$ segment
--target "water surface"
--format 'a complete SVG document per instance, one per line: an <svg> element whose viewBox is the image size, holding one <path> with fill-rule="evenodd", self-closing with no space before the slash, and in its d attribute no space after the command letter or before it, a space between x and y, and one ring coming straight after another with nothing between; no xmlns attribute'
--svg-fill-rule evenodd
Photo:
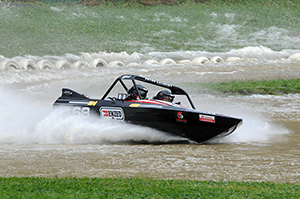
<svg viewBox="0 0 300 199"><path fill-rule="evenodd" d="M272 96L268 95L230 96L203 93L201 88L192 86L200 82L218 82L234 80L264 80L282 78L299 78L300 70L300 62L297 53L300 53L298 31L299 26L295 26L296 18L281 18L279 22L270 12L267 18L257 16L265 14L257 10L258 14L254 15L254 9L248 9L253 18L242 21L243 11L224 7L222 11L212 8L207 8L200 14L150 8L143 19L140 11L131 15L115 10L109 14L108 8L103 13L95 12L94 8L58 6L37 8L18 8L0 4L0 21L6 25L0 28L5 41L1 42L0 57L0 159L0 176L76 177L147 177L171 179L187 179L225 181L262 181L299 183L300 176L300 125L300 94ZM114 79L123 74L136 74L179 86L189 92L197 108L206 111L227 114L243 118L244 123L236 132L225 138L212 140L203 144L182 143L183 139L165 134L151 129L114 121L104 121L97 118L84 119L73 117L66 117L60 113L52 110L52 104L60 95L62 87L68 87L94 98L100 98ZM121 23L125 25L117 35L113 32L106 33L95 24L101 19L103 23L110 22L117 30ZM122 33L132 21L136 20L145 25L135 29L140 36ZM45 11L53 17L48 22L42 17L38 23L34 17ZM119 46L123 52L107 52L109 46L115 49ZM199 19L204 12L207 19L199 22L192 21L195 17ZM40 28L39 36L34 37L29 31ZM91 35L90 28L95 28L101 33ZM273 10L283 15L289 10ZM107 21L102 19L106 12ZM9 27L17 32L11 33ZM257 17L261 23L255 23ZM154 27L152 23L161 24ZM199 62L201 57L207 59ZM156 93L149 92L150 97Z"/></svg>

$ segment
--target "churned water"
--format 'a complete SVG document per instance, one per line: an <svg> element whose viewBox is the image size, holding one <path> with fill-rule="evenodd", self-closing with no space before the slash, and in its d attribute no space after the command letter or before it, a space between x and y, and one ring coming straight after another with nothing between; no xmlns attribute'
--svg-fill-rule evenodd
<svg viewBox="0 0 300 199"><path fill-rule="evenodd" d="M201 93L201 89L193 87L190 83L227 81L232 80L259 80L283 78L299 78L300 70L300 42L294 18L280 20L286 23L273 22L268 26L259 25L254 21L263 13L249 15L252 20L241 19L242 11L225 7L221 10L207 7L201 12L206 20L201 22L200 16L184 11L180 13L170 9L149 8L143 16L140 10L130 16L126 7L124 13L117 9L103 8L103 13L96 12L95 8L59 6L47 7L16 7L0 3L0 22L5 25L0 28L2 37L0 53L0 159L0 176L29 176L52 177L56 176L101 177L131 176L178 179L292 182L299 183L300 167L300 94L293 94L276 96L266 95L236 96L218 96ZM225 138L213 140L201 145L194 144L181 138L165 134L151 129L115 121L104 121L98 118L65 117L61 112L52 110L52 103L60 96L62 87L68 87L94 98L100 98L114 79L123 74L136 74L179 86L189 92L197 109L243 117L244 123L236 132ZM119 32L111 31L107 33L96 24L109 21ZM42 12L51 15L56 14L54 18L34 20ZM275 18L270 14L259 22L266 25ZM46 27L37 35L30 36L32 30ZM89 31L96 27L103 40ZM135 27L128 26L134 18L138 22ZM135 31L124 35L122 31L127 28ZM14 28L17 33L9 32L9 27ZM198 16L199 24L191 20ZM276 14L288 13L283 9ZM110 48L115 50L120 52L109 52ZM183 140L186 144L175 144Z"/></svg>

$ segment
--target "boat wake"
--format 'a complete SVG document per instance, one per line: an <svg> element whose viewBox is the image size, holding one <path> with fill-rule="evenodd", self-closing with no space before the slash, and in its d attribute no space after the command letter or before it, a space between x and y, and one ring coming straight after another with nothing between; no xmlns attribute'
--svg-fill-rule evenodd
<svg viewBox="0 0 300 199"><path fill-rule="evenodd" d="M64 109L58 109L52 110L52 106L41 104L36 104L36 102L6 89L0 89L2 96L0 100L0 106L1 110L0 119L0 144L21 144L26 143L55 144L121 144L141 143L144 144L171 144L178 143L191 144L192 142L186 139L163 133L150 128L140 126L132 125L128 123L106 119L101 119L98 117L91 117L67 116ZM250 111L242 110L231 113L240 116L244 119L243 125L234 133L228 137L211 140L209 143L247 143L251 142L262 143L277 141L279 136L289 134L288 130L273 123L269 120ZM226 110L223 112L230 112Z"/></svg>
<svg viewBox="0 0 300 199"><path fill-rule="evenodd" d="M71 144L97 144L120 143L146 143L155 144L188 142L188 140L186 139L174 136L168 135L150 128L129 124L122 121L117 121L109 119L102 119L98 117L70 116L65 117L65 110L62 108L55 110L46 118L37 124L34 133L38 139L38 143L48 143Z"/></svg>
<svg viewBox="0 0 300 199"><path fill-rule="evenodd" d="M208 143L250 143L257 144L270 143L286 141L287 140L283 137L291 132L289 130L282 126L259 116L257 115L252 115L248 113L247 114L242 116L243 118L243 125L232 134L226 137L218 138L210 140Z"/></svg>
<svg viewBox="0 0 300 199"><path fill-rule="evenodd" d="M292 132L291 131L278 123L274 119L270 114L274 111L270 109L268 113L270 117L266 116L264 112L261 112L263 108L262 106L257 106L257 103L253 102L247 100L252 98L245 97L243 102L241 98L240 99L233 99L227 101L223 99L223 104L221 104L219 108L218 105L214 105L217 110L218 108L223 112L241 116L239 117L243 118L243 124L232 134L226 137L218 138L210 140L209 143L251 143L255 144L264 143L270 143L286 141L286 135ZM240 103L238 107L233 106L238 103ZM237 100L240 102L235 102Z"/></svg>
<svg viewBox="0 0 300 199"><path fill-rule="evenodd" d="M97 144L120 143L150 143L154 144L165 143L191 143L186 139L169 135L149 128L133 125L123 122L116 121L108 119L99 119L99 117L91 117L69 116L65 114L65 110L59 108L52 111L52 107L46 108L41 105L37 105L33 102L12 92L2 89L1 90L2 96L0 100L0 106L1 110L0 119L0 143L4 144L25 143L54 144Z"/></svg>

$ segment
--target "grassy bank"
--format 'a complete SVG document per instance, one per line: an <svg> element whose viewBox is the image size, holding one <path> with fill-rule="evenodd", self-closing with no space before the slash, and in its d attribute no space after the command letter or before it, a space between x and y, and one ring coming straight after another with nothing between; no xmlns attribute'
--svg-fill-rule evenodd
<svg viewBox="0 0 300 199"><path fill-rule="evenodd" d="M279 80L257 81L237 81L217 83L193 83L193 87L196 88L201 88L197 91L206 92L215 92L229 94L240 94L244 95L257 94L268 94L275 95L295 93L300 93L300 79L277 79Z"/></svg>
<svg viewBox="0 0 300 199"><path fill-rule="evenodd" d="M238 4L247 5L255 3L258 4L270 6L293 6L300 2L297 0L271 0L273 1L267 0L4 0L4 2L21 3L35 3L40 4L38 3L53 4L80 4L92 6L96 6L111 3L115 5L120 5L120 4L133 6L131 5L141 4L145 5L156 6L161 4L170 5L180 5L190 3L204 3L209 4L214 3L233 4L237 3Z"/></svg>
<svg viewBox="0 0 300 199"><path fill-rule="evenodd" d="M0 178L0 198L87 198L300 198L300 185L296 184L278 184L266 182L209 182L195 181L173 180L165 180L143 179L135 178L131 179L115 178L53 178L36 178L32 177L18 178Z"/></svg>
<svg viewBox="0 0 300 199"><path fill-rule="evenodd" d="M149 7L134 3L124 3L120 2L115 4L108 2L102 5L92 7L74 4L69 6L60 4L56 5L48 4L41 4L33 7L0 4L0 22L1 26L0 49L0 55L10 58L17 56L32 55L36 56L53 55L62 55L66 53L77 54L81 52L92 52L107 51L120 52L125 51L129 53L137 52L141 53L156 52L191 51L224 52L234 49L238 49L248 46L266 46L276 51L284 49L299 49L299 44L297 37L299 32L300 4L293 0L290 6L262 1L257 2L251 1L236 2L222 1L213 1L206 3L196 3L189 1L174 7L163 5ZM279 34L274 43L274 38L268 35Z"/></svg>

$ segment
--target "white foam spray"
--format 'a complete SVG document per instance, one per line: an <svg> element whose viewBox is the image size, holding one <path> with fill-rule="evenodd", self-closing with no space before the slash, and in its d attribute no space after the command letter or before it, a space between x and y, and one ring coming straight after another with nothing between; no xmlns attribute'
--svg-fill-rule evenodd
<svg viewBox="0 0 300 199"><path fill-rule="evenodd" d="M18 93L12 92L5 89L0 89L1 94L0 103L0 111L1 109L0 118L0 143L25 143L32 142L32 132L34 131L35 125L39 122L41 118L45 117L51 109L46 107L42 107L38 104L25 98Z"/></svg>
<svg viewBox="0 0 300 199"><path fill-rule="evenodd" d="M184 139L177 137L164 134L153 129L130 124L125 122L108 119L102 119L98 117L70 116L65 116L65 109L58 109L53 111L50 115L40 122L37 125L34 132L39 143L50 143L73 144L94 144L117 143L139 142L156 143L165 143L182 140Z"/></svg>
<svg viewBox="0 0 300 199"><path fill-rule="evenodd" d="M157 131L153 129L134 125L119 121L101 119L98 117L89 117L85 118L65 115L65 109L52 110L52 106L37 103L31 99L27 99L21 94L4 89L0 89L2 95L0 101L1 114L0 115L0 143L4 144L9 143L41 143L46 144L50 143L59 144L94 144L140 142L149 143L172 143L178 141L184 141L185 139L173 136ZM212 98L210 103L204 102L206 110L210 110L227 114L231 114L243 118L244 123L238 130L228 137L212 140L213 143L234 143L241 142L245 143L254 142L265 143L282 140L282 136L290 132L285 128L277 124L273 123L270 119L259 114L256 109L247 103L239 102L239 106L233 106L235 100L240 99L229 99L231 100L222 99Z"/></svg>
<svg viewBox="0 0 300 199"><path fill-rule="evenodd" d="M278 124L274 123L266 118L259 115L252 114L250 113L245 113L247 114L243 114L239 115L243 118L243 124L232 134L226 137L220 138L213 140L209 141L212 143L268 143L273 142L284 141L283 136L289 133L290 133L290 131L284 127Z"/></svg>
<svg viewBox="0 0 300 199"><path fill-rule="evenodd" d="M116 121L108 119L101 119L98 117L82 117L67 115L65 109L62 108L53 110L51 106L37 104L33 101L21 96L14 92L8 91L5 89L0 89L2 95L0 101L1 114L0 115L0 143L4 144L21 143L62 144L92 144L115 143L141 142L144 143L169 143L187 139L169 135L149 128L130 124L120 121Z"/></svg>
<svg viewBox="0 0 300 199"><path fill-rule="evenodd" d="M221 113L228 114L239 117L243 119L243 124L232 134L226 137L214 139L209 141L209 143L268 143L273 142L284 141L284 135L291 133L288 129L281 125L273 121L271 117L268 117L267 112L261 112L262 107L256 103L255 99L245 98L213 98L210 103L206 104L207 108Z"/></svg>

